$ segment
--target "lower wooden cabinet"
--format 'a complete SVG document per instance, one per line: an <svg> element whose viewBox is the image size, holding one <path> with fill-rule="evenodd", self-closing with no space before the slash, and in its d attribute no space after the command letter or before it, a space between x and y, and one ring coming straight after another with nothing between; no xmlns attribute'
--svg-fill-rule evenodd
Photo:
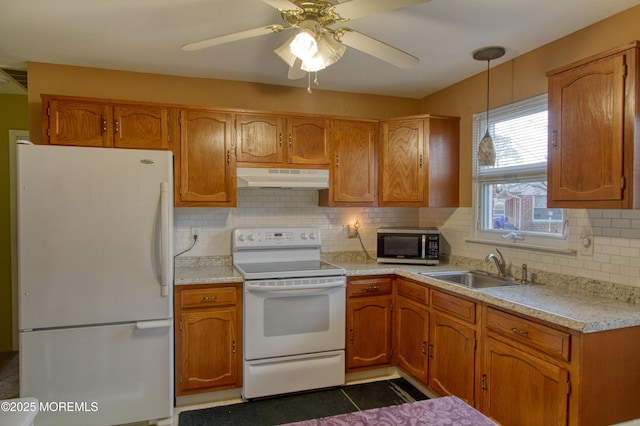
<svg viewBox="0 0 640 426"><path fill-rule="evenodd" d="M428 360L427 355L429 314L425 305L403 296L397 294L396 301L396 322L395 326L396 354L396 364L406 372L419 381L427 386L428 382Z"/></svg>
<svg viewBox="0 0 640 426"><path fill-rule="evenodd" d="M429 360L429 388L439 395L444 396L455 395L472 406L476 406L474 397L476 356L476 332L474 328L460 323L441 313L437 312L431 315L430 343L428 348Z"/></svg>
<svg viewBox="0 0 640 426"><path fill-rule="evenodd" d="M177 286L175 292L175 385L177 396L209 391L213 391L240 387L242 383L242 301L241 284L234 285L199 285Z"/></svg>
<svg viewBox="0 0 640 426"><path fill-rule="evenodd" d="M525 426L554 425L566 425L568 420L568 392L569 374L567 370L539 357L529 354L488 337L484 343L484 360L481 381L483 395L482 410L485 414L503 425Z"/></svg>
<svg viewBox="0 0 640 426"><path fill-rule="evenodd" d="M428 385L428 365L427 349L429 345L429 329L430 315L427 308L429 304L429 296L430 290L423 285L398 276L395 289L396 299L394 336L395 340L395 359L396 365L426 386Z"/></svg>
<svg viewBox="0 0 640 426"><path fill-rule="evenodd" d="M346 371L348 372L390 365L392 358L392 309L393 305L392 282L392 277L349 277L347 285L346 336Z"/></svg>

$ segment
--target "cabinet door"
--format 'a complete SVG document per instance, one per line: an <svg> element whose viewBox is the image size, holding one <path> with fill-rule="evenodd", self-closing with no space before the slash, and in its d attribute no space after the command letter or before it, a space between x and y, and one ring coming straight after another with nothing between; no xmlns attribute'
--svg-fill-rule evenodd
<svg viewBox="0 0 640 426"><path fill-rule="evenodd" d="M426 306L422 305L404 297L396 297L396 337L397 365L412 376L426 385L428 379L427 374L428 360L427 356L428 334L428 323L429 319Z"/></svg>
<svg viewBox="0 0 640 426"><path fill-rule="evenodd" d="M330 156L328 132L329 128L328 121L320 118L299 118L293 117L287 119L287 128L289 137L288 146L288 162L292 164L296 164L319 165L328 166L330 162Z"/></svg>
<svg viewBox="0 0 640 426"><path fill-rule="evenodd" d="M382 144L381 149L379 197L380 205L420 206L425 203L425 175L424 140L424 119L413 119L411 120L386 122L382 124Z"/></svg>
<svg viewBox="0 0 640 426"><path fill-rule="evenodd" d="M438 313L432 313L431 320L430 343L428 348L429 358L429 386L433 391L442 396L454 395L473 406L474 402L475 353L476 337L475 330Z"/></svg>
<svg viewBox="0 0 640 426"><path fill-rule="evenodd" d="M612 56L551 76L549 82L549 119L548 202L548 207L575 207L570 202L582 201L621 202L623 193L623 163L625 78L626 72L625 55ZM577 207L589 207L588 203Z"/></svg>
<svg viewBox="0 0 640 426"><path fill-rule="evenodd" d="M236 117L236 140L237 162L262 163L284 163L283 135L284 118L276 116L260 115L238 114Z"/></svg>
<svg viewBox="0 0 640 426"><path fill-rule="evenodd" d="M217 310L182 313L181 318L181 365L182 377L177 385L180 389L185 391L236 384L238 380L239 367L236 344L238 335L235 327L236 321L236 309Z"/></svg>
<svg viewBox="0 0 640 426"><path fill-rule="evenodd" d="M347 370L385 365L390 364L392 345L391 335L392 309L392 298L390 294L382 296L349 299L347 303L347 326L346 359Z"/></svg>
<svg viewBox="0 0 640 426"><path fill-rule="evenodd" d="M48 117L48 127L44 129L44 134L49 136L49 144L56 145L99 147L106 147L113 146L112 119L112 108L105 103L70 99L66 100L51 99L46 106Z"/></svg>
<svg viewBox="0 0 640 426"><path fill-rule="evenodd" d="M374 205L376 198L375 164L376 158L375 124L370 122L344 121L336 121L332 124L331 133L331 138L334 155L332 170L333 201L337 203L367 203Z"/></svg>
<svg viewBox="0 0 640 426"><path fill-rule="evenodd" d="M459 117L430 117L427 121L427 137L428 152L426 156L428 160L428 207L457 207L459 203L459 157L460 143L459 139L460 123Z"/></svg>
<svg viewBox="0 0 640 426"><path fill-rule="evenodd" d="M483 397L482 412L504 425L532 426L547 425L566 425L568 404L568 371L551 363L513 348L489 337L485 342L482 384Z"/></svg>
<svg viewBox="0 0 640 426"><path fill-rule="evenodd" d="M228 206L235 205L236 188L234 179L235 161L235 156L232 149L231 136L232 119L230 114L199 110L181 110L180 176L179 205Z"/></svg>
<svg viewBox="0 0 640 426"><path fill-rule="evenodd" d="M113 107L114 113L114 121L115 147L120 148L155 149L160 149L164 150L168 149L169 134L168 125L168 108L157 106L133 105L116 105Z"/></svg>

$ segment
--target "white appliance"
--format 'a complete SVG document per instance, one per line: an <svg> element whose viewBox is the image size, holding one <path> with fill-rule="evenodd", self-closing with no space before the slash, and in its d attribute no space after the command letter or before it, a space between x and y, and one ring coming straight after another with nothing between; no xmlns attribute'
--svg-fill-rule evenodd
<svg viewBox="0 0 640 426"><path fill-rule="evenodd" d="M343 385L345 380L345 334L346 270L319 260L321 244L319 232L316 228L286 227L282 228L250 228L236 229L232 234L232 252L234 265L244 278L244 344L243 397L247 399L298 391Z"/></svg>
<svg viewBox="0 0 640 426"><path fill-rule="evenodd" d="M303 189L325 189L329 188L329 170L325 169L290 169L268 168L237 168L236 172L238 188L280 188Z"/></svg>
<svg viewBox="0 0 640 426"><path fill-rule="evenodd" d="M172 154L167 151L134 150L30 145L17 145L17 179L20 376L20 396L37 398L41 404L35 425L107 425L158 419L162 422L170 421L173 413L173 328L172 324L173 240Z"/></svg>

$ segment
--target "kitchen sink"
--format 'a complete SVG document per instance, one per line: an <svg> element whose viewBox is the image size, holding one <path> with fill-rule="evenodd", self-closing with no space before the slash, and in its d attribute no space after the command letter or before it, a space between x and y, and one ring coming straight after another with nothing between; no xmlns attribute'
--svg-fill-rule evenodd
<svg viewBox="0 0 640 426"><path fill-rule="evenodd" d="M442 280L447 282L465 287L477 289L485 288L522 285L523 283L510 278L501 277L493 275L480 271L444 271L440 272L425 272L419 274Z"/></svg>

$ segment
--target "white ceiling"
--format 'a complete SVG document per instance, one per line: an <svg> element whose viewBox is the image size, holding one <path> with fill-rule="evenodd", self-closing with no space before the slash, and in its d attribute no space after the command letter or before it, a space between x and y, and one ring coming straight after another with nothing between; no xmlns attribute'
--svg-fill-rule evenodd
<svg viewBox="0 0 640 426"><path fill-rule="evenodd" d="M292 34L286 31L191 52L181 51L181 45L211 37L273 24L282 24L279 12L260 0L0 0L0 67L26 69L26 61L32 61L174 75L247 81L306 88L307 80L287 80L287 66L272 51ZM487 69L486 62L475 61L471 55L474 50L491 45L505 46L507 55L491 64L501 63L638 4L640 0L432 0L427 3L353 20L344 25L403 50L419 58L421 64L409 70L398 68L349 47L338 63L318 73L319 89L420 98ZM0 84L0 92L6 91L8 84Z"/></svg>

